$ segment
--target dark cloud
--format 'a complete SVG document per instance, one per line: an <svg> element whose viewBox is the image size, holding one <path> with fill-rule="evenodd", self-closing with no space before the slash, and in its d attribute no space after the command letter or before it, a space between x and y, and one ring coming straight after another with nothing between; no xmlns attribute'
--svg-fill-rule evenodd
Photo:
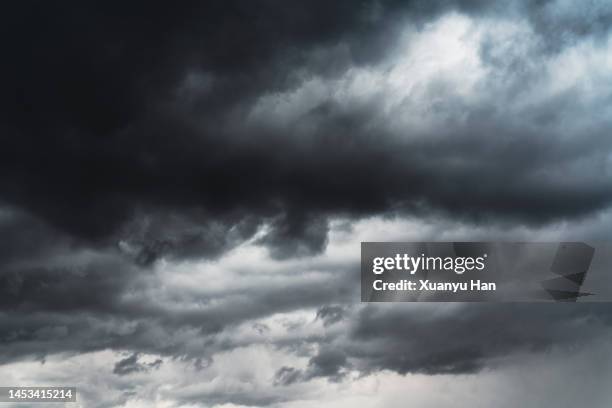
<svg viewBox="0 0 612 408"><path fill-rule="evenodd" d="M112 369L117 380L132 373L155 373L162 361L142 362L145 352L191 363L202 372L212 369L217 354L260 344L305 358L299 369L284 361L270 382L287 388L319 378L343 382L352 369L361 375L384 369L399 373L446 374L478 373L511 355L587 346L591 340L609 337L611 318L605 305L477 305L428 308L357 306L356 262L317 259L329 243L333 219L340 217L348 224L372 216L423 216L442 235L450 219L469 229L480 225L492 237L509 227L541 228L557 220L581 227L585 219L610 208L610 129L607 67L601 59L563 53L575 46L605 54L612 9L595 1L577 5L556 1L520 2L504 5L481 1L365 1L253 2L226 0L181 3L23 2L4 7L1 15L3 62L0 71L0 225L0 363L109 349L128 353ZM471 50L483 67L469 96L459 90L475 68L462 60L457 70L432 69L432 77L419 78L419 60L400 67L407 82L384 84L396 65L442 16L466 16L486 28ZM288 399L277 394L229 390L188 390L175 396L178 401L262 406L280 404ZM193 272L189 286L179 270L200 259L204 269L247 242L268 248L272 261L249 254L206 280ZM308 309L317 318L282 322L289 335L278 337L275 321L258 321ZM576 83L563 83L575 60L595 68L578 72ZM579 233L609 239L609 231L600 226ZM298 337L312 323L324 331ZM562 79L552 78L554 64L561 64Z"/></svg>
<svg viewBox="0 0 612 408"><path fill-rule="evenodd" d="M328 227L328 223L326 219L322 217L313 217L305 214L293 215L286 214L280 218L273 221L271 225L272 231L257 242L271 248L271 255L276 258L280 259L295 256L307 256L316 254L322 251L325 247L327 243Z"/></svg>
<svg viewBox="0 0 612 408"><path fill-rule="evenodd" d="M600 304L576 304L572 305L528 304L518 305L482 304L461 305L451 306L371 305L351 310L350 328L345 335L333 336L320 342L322 349L310 358L307 368L303 370L285 366L276 372L274 384L285 386L322 377L332 381L341 381L351 369L362 374L386 370L404 374L475 374L486 368L493 368L518 355L529 355L559 351L568 358L602 338L608 338L612 333L612 313L608 306Z"/></svg>
<svg viewBox="0 0 612 408"><path fill-rule="evenodd" d="M300 380L303 376L302 371L292 367L283 366L276 372L274 382L275 385L284 385L282 386L290 385Z"/></svg>
<svg viewBox="0 0 612 408"><path fill-rule="evenodd" d="M306 378L325 377L334 381L339 381L344 377L345 373L343 370L347 368L348 364L346 354L340 350L324 348L326 349L320 350L318 354L310 359L307 371L306 372Z"/></svg>
<svg viewBox="0 0 612 408"><path fill-rule="evenodd" d="M333 382L338 382L343 380L347 373L347 369L351 367L348 362L346 354L339 350L325 347L310 359L307 368L302 370L291 367L283 366L275 373L274 382L275 385L287 386L300 381L307 381L321 377Z"/></svg>
<svg viewBox="0 0 612 408"><path fill-rule="evenodd" d="M318 311L316 315L317 319L321 319L324 325L328 326L338 322L345 318L346 314L346 310L342 306L334 305L322 306Z"/></svg>
<svg viewBox="0 0 612 408"><path fill-rule="evenodd" d="M491 305L467 305L448 307L444 310L425 307L410 311L405 307L386 308L366 307L360 312L350 337L342 346L348 356L360 359L364 370L391 370L401 373L450 374L473 373L515 354L541 352L558 347L570 354L598 338L611 336L612 315L609 306L597 304L584 304L571 307L545 304Z"/></svg>
<svg viewBox="0 0 612 408"><path fill-rule="evenodd" d="M218 222L236 223L244 217L244 211L261 216L283 214L287 206L285 194L272 179L283 169L269 162L267 149L244 145L223 124L259 93L283 89L297 82L295 70L307 61L310 51L346 40L352 45L351 56L342 66L354 60L368 60L378 47L367 47L389 25L368 20L366 10L349 2L317 3L296 7L281 7L270 1L255 6L244 2L185 3L171 7L161 3L130 4L93 3L67 3L60 5L24 4L4 10L3 29L13 39L4 47L9 64L2 66L5 90L2 101L2 199L37 214L70 233L90 240L109 236L141 210L175 209L181 214L195 208ZM307 71L319 68L306 66Z"/></svg>
<svg viewBox="0 0 612 408"><path fill-rule="evenodd" d="M479 2L339 2L284 7L271 1L255 5L245 2L186 2L170 7L164 4L121 5L109 3L15 4L4 11L5 59L11 63L3 65L1 184L3 200L43 219L52 225L89 242L116 238L130 225L146 217L156 226L146 240L138 243L137 262L147 264L162 254L217 253L227 248L223 238L229 229L249 225L238 237L247 239L262 222L271 223L271 232L261 242L272 247L274 256L307 255L321 250L326 241L326 217L342 214L364 215L432 207L457 215L486 218L509 217L535 222L583 215L608 206L612 195L606 183L587 168L572 180L554 177L577 160L590 158L610 144L600 137L597 143L585 143L586 129L560 146L553 130L529 127L534 118L506 116L502 107L467 106L468 121L447 131L417 138L421 141L402 142L388 133L375 106L339 108L333 101L324 102L301 120L309 124L309 135L293 135L286 129L246 125L248 113L260 96L294 89L310 78L338 76L351 67L376 64L386 58L403 23L420 24L448 10L493 16L502 11ZM529 11L535 27L550 26L539 22L538 18L554 19L560 28L569 12L556 13L547 2L515 9ZM591 33L587 24L567 32L583 35ZM555 32L543 31L543 42L556 40ZM550 106L537 106L532 115L541 117ZM589 128L589 138L606 131ZM593 10L591 21L606 20ZM167 213L189 226L176 224Z"/></svg>
<svg viewBox="0 0 612 408"><path fill-rule="evenodd" d="M139 357L138 353L134 353L129 356L117 362L114 367L113 373L119 375L125 375L138 372L144 372L148 371L152 369L159 368L163 362L161 359L157 359L154 361L149 363L145 363L139 362Z"/></svg>

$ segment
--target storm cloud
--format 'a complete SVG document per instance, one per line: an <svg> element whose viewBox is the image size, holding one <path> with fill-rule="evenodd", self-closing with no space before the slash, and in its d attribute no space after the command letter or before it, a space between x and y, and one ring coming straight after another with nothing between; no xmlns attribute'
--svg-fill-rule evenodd
<svg viewBox="0 0 612 408"><path fill-rule="evenodd" d="M146 244L152 255L170 248L187 255L190 242L205 252L223 250L218 237L235 225L268 223L274 228L263 242L278 248L279 254L320 252L325 241L325 219L338 215L365 216L394 211L442 211L489 221L509 217L533 223L588 214L606 207L610 201L606 97L588 84L603 77L560 85L554 76L569 47L590 38L585 25L565 23L576 20L575 11L543 2L538 9L517 2L507 19L507 11L470 2L440 5L428 2L361 3L339 2L282 7L270 1L255 5L242 2L196 4L187 2L174 7L151 3L141 6L99 4L21 5L4 12L6 38L2 106L2 200L30 212L72 235L96 243L139 227L152 236ZM400 57L414 64L421 58L434 59L432 71L410 70ZM426 41L433 41L445 55L419 55ZM606 52L599 24L592 24L595 46ZM450 12L474 15L444 22L428 22ZM604 21L609 12L584 5L594 18ZM168 214L188 225L175 225ZM517 19L524 13L534 24ZM508 26L499 34L498 21ZM562 37L569 46L556 45ZM221 226L214 231L210 220Z"/></svg>
<svg viewBox="0 0 612 408"><path fill-rule="evenodd" d="M0 69L0 233L0 371L24 373L14 381L79 383L85 406L213 406L217 405L288 406L301 400L325 402L335 387L351 387L378 376L434 379L448 376L490 378L524 358L549 358L547 367L556 367L563 354L587 359L586 351L609 340L612 315L607 305L496 305L378 306L358 304L359 241L518 239L608 240L612 237L611 40L612 5L598 1L517 1L503 4L479 1L363 1L255 2L229 0L170 4L158 2L23 2L5 6L1 14L3 62ZM65 369L53 381L43 364ZM612 397L602 393L592 406L604 406ZM92 376L102 380L99 388L89 383Z"/></svg>

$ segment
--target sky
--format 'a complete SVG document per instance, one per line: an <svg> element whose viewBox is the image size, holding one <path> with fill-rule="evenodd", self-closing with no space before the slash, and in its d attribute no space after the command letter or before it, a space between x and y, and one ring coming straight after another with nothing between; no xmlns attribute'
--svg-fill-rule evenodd
<svg viewBox="0 0 612 408"><path fill-rule="evenodd" d="M605 303L547 304L368 304L359 302L359 253L361 241L609 241L612 237L612 3L606 1L370 1L185 1L177 2L17 2L3 5L1 20L0 121L0 386L49 385L78 387L77 407L269 407L273 408L346 407L610 407L612 403L612 306Z"/></svg>

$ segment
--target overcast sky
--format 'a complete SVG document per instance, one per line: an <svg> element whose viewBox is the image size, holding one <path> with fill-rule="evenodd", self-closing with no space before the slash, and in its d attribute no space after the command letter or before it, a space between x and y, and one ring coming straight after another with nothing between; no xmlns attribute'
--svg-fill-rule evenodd
<svg viewBox="0 0 612 408"><path fill-rule="evenodd" d="M485 1L222 1L198 2L16 2L0 12L2 62L0 72L0 385L77 386L79 407L449 407L608 407L612 406L612 306L605 304L359 304L359 253L361 241L443 240L612 240L612 3L606 0L489 2Z"/></svg>

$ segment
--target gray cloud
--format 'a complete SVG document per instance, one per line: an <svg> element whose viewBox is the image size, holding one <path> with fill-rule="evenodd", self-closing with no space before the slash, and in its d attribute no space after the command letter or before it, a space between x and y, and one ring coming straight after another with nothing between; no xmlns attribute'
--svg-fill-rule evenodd
<svg viewBox="0 0 612 408"><path fill-rule="evenodd" d="M327 305L329 306L324 306L318 309L316 317L322 320L325 326L331 325L340 321L345 318L346 314L345 310L342 306L334 305Z"/></svg>
<svg viewBox="0 0 612 408"><path fill-rule="evenodd" d="M133 353L133 354L117 362L114 367L113 373L119 375L125 375L137 372L144 372L154 368L158 368L163 362L160 358L150 363L142 363L138 361L139 357L138 353Z"/></svg>
<svg viewBox="0 0 612 408"><path fill-rule="evenodd" d="M605 2L519 1L503 5L479 1L424 2L420 1L314 2L286 5L273 2L215 2L131 5L106 3L21 4L8 7L3 14L3 91L0 101L0 233L0 364L7 365L64 353L69 358L110 350L127 354L108 369L122 394L91 406L119 406L139 394L120 381L144 381L183 361L210 377L228 354L261 346L272 354L267 381L277 387L256 390L257 380L240 370L225 387L172 390L172 401L212 406L225 403L282 406L308 387L329 387L375 373L427 375L481 375L522 354L539 355L551 350L582 350L610 336L610 314L605 305L564 305L358 306L357 300L357 242L348 256L342 247L353 226L371 219L420 220L425 236L495 239L512 229L520 237L610 238L611 175L609 25L612 9ZM88 401L102 394L87 388ZM143 363L146 352L161 358ZM372 228L361 236L366 240L377 232ZM226 363L225 370L247 364Z"/></svg>
<svg viewBox="0 0 612 408"><path fill-rule="evenodd" d="M112 5L99 5L88 10L78 5L50 6L39 14L24 7L10 11L11 21L27 21L47 36L17 35L24 26L7 25L21 41L8 48L4 77L12 79L3 103L5 146L2 161L3 200L37 215L74 237L88 242L112 239L142 218L151 220L138 260L147 264L161 254L213 254L226 249L223 237L228 230L248 225L237 238L249 238L255 226L269 221L273 229L261 242L271 247L276 256L307 255L321 250L325 242L327 217L340 214L363 216L398 210L412 212L438 210L491 222L506 217L524 222L540 222L588 214L608 206L612 195L599 168L606 162L608 120L598 114L606 109L597 99L583 107L576 89L521 110L513 109L515 88L530 83L541 88L542 64L529 65L529 60L552 58L581 39L602 34L609 9L588 4L577 8L551 2L516 4L508 15L518 21L524 13L531 24L534 47L522 53L498 51L505 43L491 39L481 44L485 61L493 62L490 80L511 83L493 85L476 101L466 100L449 89L443 76L431 81L421 103L442 125L397 138L397 131L385 126L403 112L383 112L384 91L365 104L322 97L313 108L294 118L276 114L274 120L288 120L291 126L279 128L264 122L257 126L244 119L263 96L296 91L312 78L334 81L354 68L375 68L390 57L402 27L416 27L417 31L449 11L461 12L476 19L502 19L508 10L475 2L446 3L398 2L323 5L316 2L297 9L262 5L260 10L239 2L233 15L228 7L185 4L171 10L150 4L143 8L124 8L119 19ZM591 120L564 132L554 124L583 113L588 108ZM560 41L556 27L575 40L542 57L540 46ZM592 24L567 24L586 15ZM131 29L142 18L153 23ZM40 76L21 65L36 66ZM101 28L114 26L112 36ZM572 178L557 176L572 170ZM84 29L87 35L70 34Z"/></svg>
<svg viewBox="0 0 612 408"><path fill-rule="evenodd" d="M518 353L542 352L555 347L564 347L569 354L574 347L586 345L595 339L610 336L610 326L612 319L609 308L604 305L577 305L570 307L538 304L519 305L471 305L442 308L421 308L417 311L407 312L406 308L366 308L361 311L352 334L354 340L345 345L349 355L353 355L362 360L369 369L388 369L403 373L413 372L430 374L475 372L508 356Z"/></svg>

